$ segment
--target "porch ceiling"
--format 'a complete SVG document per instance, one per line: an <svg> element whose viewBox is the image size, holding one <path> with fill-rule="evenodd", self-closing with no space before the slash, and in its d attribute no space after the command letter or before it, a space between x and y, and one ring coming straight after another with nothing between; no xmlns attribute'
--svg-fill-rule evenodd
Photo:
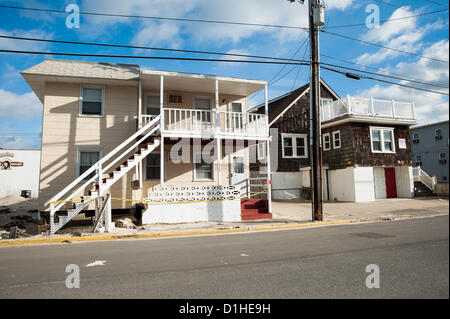
<svg viewBox="0 0 450 319"><path fill-rule="evenodd" d="M224 77L199 74L183 73L159 71L143 69L141 74L142 84L143 88L158 91L160 87L160 76L164 75L164 90L204 93L215 93L215 84L216 78L219 82L219 93L224 94L242 96L247 96L264 87L267 81L263 81Z"/></svg>

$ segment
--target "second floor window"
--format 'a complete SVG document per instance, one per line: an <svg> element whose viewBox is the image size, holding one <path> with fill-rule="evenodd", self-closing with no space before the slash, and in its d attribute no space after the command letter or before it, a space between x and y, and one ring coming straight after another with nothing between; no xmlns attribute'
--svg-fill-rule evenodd
<svg viewBox="0 0 450 319"><path fill-rule="evenodd" d="M307 134L282 134L282 158L308 158L307 147Z"/></svg>
<svg viewBox="0 0 450 319"><path fill-rule="evenodd" d="M341 140L340 131L335 131L332 133L333 139L333 148L336 149L340 148L341 146Z"/></svg>
<svg viewBox="0 0 450 319"><path fill-rule="evenodd" d="M330 135L331 134L327 133L323 135L323 147L324 151L327 151L331 149L331 144Z"/></svg>
<svg viewBox="0 0 450 319"><path fill-rule="evenodd" d="M386 128L370 127L371 147L372 152L377 153L395 153L394 136L394 128Z"/></svg>
<svg viewBox="0 0 450 319"><path fill-rule="evenodd" d="M80 115L93 115L102 116L103 114L104 95L103 88L99 87L82 87L81 91L81 96Z"/></svg>
<svg viewBox="0 0 450 319"><path fill-rule="evenodd" d="M440 129L436 129L435 132L435 139L437 140L441 140L442 138L442 130Z"/></svg>
<svg viewBox="0 0 450 319"><path fill-rule="evenodd" d="M196 121L202 123L211 123L211 99L207 97L195 97L194 100L194 109L199 110L201 111L197 112L196 113Z"/></svg>
<svg viewBox="0 0 450 319"><path fill-rule="evenodd" d="M416 159L415 161L417 166L422 166L422 157L420 155L416 155Z"/></svg>

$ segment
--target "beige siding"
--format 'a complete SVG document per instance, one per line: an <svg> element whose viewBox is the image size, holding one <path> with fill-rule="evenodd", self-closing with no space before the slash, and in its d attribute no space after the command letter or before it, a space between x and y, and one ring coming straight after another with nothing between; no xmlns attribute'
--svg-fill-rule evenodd
<svg viewBox="0 0 450 319"><path fill-rule="evenodd" d="M104 117L87 117L79 116L79 106L80 84L72 83L61 83L51 82L46 84L46 91L44 105L40 186L40 202L42 210L45 202L65 187L77 177L77 149L82 148L100 148L105 155L136 131L137 87L119 86L105 86ZM111 188L116 196L131 197L130 182L133 177L129 174ZM118 209L117 205L125 207L124 203L119 202L114 205Z"/></svg>

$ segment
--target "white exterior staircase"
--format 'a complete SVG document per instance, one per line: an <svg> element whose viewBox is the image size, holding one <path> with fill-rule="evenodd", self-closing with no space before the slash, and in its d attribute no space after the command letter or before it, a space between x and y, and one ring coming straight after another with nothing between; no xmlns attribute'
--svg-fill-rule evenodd
<svg viewBox="0 0 450 319"><path fill-rule="evenodd" d="M132 135L113 150L104 156L87 170L57 194L44 204L50 207L50 229L47 233L48 235L53 234L60 229L82 211L89 206L92 201L99 199L100 205L96 205L96 216L104 202L102 199L108 189L132 169L136 167L142 160L160 145L160 140L155 135L159 133L160 125L160 116L157 116ZM74 201L74 208L63 211L58 211L66 205L73 202L71 201L78 196L81 200ZM85 191L89 191L89 197L84 196ZM126 159L126 160L117 166L118 161ZM93 184L95 185L95 191L87 189L92 188Z"/></svg>

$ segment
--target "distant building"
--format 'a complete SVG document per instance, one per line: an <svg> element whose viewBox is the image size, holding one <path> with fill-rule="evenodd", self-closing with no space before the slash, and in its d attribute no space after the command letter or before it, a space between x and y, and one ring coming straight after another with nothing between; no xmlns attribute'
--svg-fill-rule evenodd
<svg viewBox="0 0 450 319"><path fill-rule="evenodd" d="M419 166L427 173L431 175L435 175L438 183L444 183L448 184L449 174L449 120L423 125L411 127L410 132L412 153L414 166Z"/></svg>
<svg viewBox="0 0 450 319"><path fill-rule="evenodd" d="M39 187L40 161L40 150L10 149L0 149L0 198L12 195L20 196L22 190L26 190L31 191L31 197L38 197Z"/></svg>

